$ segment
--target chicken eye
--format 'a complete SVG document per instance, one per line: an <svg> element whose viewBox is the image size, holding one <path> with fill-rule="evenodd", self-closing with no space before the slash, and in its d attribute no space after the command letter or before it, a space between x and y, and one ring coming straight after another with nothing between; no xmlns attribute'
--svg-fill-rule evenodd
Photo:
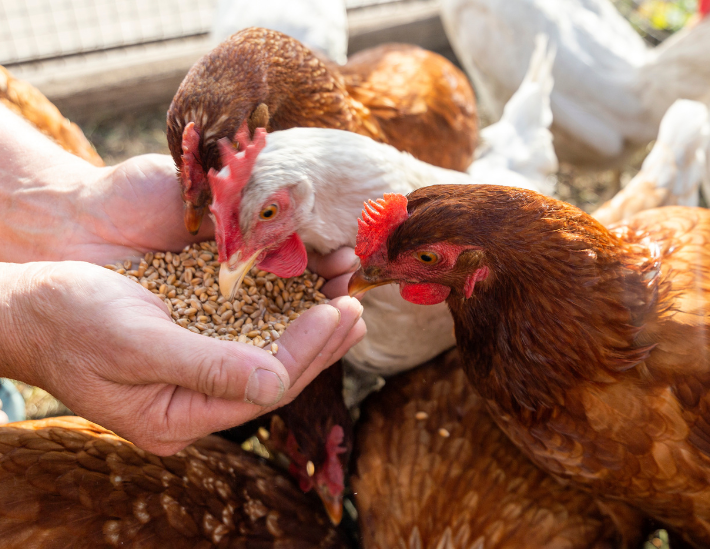
<svg viewBox="0 0 710 549"><path fill-rule="evenodd" d="M438 255L434 252L428 251L421 251L413 253L415 258L422 263L429 265L434 265L438 263L440 259Z"/></svg>
<svg viewBox="0 0 710 549"><path fill-rule="evenodd" d="M276 217L278 213L279 209L277 204L272 204L260 211L260 218L263 220L270 220Z"/></svg>

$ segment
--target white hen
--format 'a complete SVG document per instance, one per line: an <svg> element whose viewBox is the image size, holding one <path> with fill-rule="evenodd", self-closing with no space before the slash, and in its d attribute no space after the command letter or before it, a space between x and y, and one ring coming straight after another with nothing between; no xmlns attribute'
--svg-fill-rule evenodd
<svg viewBox="0 0 710 549"><path fill-rule="evenodd" d="M256 2L252 0L219 0L215 9L211 31L212 39L215 45L221 42L235 32L250 27L260 27L279 31L292 37L313 50L319 51L338 63L343 64L347 61L348 37L348 26L346 9L344 0L260 0Z"/></svg>
<svg viewBox="0 0 710 549"><path fill-rule="evenodd" d="M549 91L552 85L549 69L551 56L545 52L545 43L541 40L539 52L531 64L531 74L514 98L498 128L487 128L487 151L481 160L481 169L471 169L475 176L431 166L393 148L353 133L330 129L296 128L266 135L266 147L259 153L247 184L241 194L238 217L243 247L250 255L286 243L294 230L308 248L325 254L343 246L355 246L358 220L365 199L380 197L387 192L407 193L426 185L487 183L509 185L537 190L556 167L549 134L545 126L549 123ZM363 300L365 320L368 326L367 337L352 349L346 358L358 368L385 376L416 366L455 345L451 317L445 304L427 307L412 304L400 298L397 286L384 286L367 293ZM510 168L518 167L535 180L529 180ZM530 151L524 151L526 138L532 141ZM267 210L269 214L268 220L259 214ZM228 273L228 267L224 265L220 273ZM530 109L528 117L520 109ZM533 127L535 119L543 126ZM279 219L272 214L278 210Z"/></svg>
<svg viewBox="0 0 710 549"><path fill-rule="evenodd" d="M707 152L710 145L710 115L707 107L701 103L689 100L678 100L671 106L661 122L659 133L655 145L644 161L640 171L617 195L592 214L597 219L606 225L621 221L643 210L669 205L698 206L700 185L707 176Z"/></svg>
<svg viewBox="0 0 710 549"><path fill-rule="evenodd" d="M710 103L710 17L674 35L656 48L650 48L608 0L442 0L442 17L449 40L476 87L481 105L495 117L499 116L505 103L522 81L527 61L537 33L546 33L557 50L553 74L556 84L551 96L556 153L562 160L592 165L597 168L616 166L633 150L648 143L655 137L664 113L676 99L685 98Z"/></svg>
<svg viewBox="0 0 710 549"><path fill-rule="evenodd" d="M480 133L480 143L476 151L476 158L467 171L473 178L484 180L488 183L512 186L523 186L531 181L535 182L538 191L551 196L555 190L551 175L558 171L558 161L554 151L552 134L549 129L553 118L550 105L550 95L553 87L552 68L555 56L554 48L549 48L547 35L537 35L536 46L530 61L528 70L519 89L504 107L503 114L499 121L483 129ZM522 179L520 183L516 183L516 178Z"/></svg>

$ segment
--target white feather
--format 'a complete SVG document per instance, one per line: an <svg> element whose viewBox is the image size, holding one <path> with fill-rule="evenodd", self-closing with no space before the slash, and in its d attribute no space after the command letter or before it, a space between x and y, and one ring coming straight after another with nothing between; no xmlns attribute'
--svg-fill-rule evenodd
<svg viewBox="0 0 710 549"><path fill-rule="evenodd" d="M552 119L550 96L554 82L552 75L555 52L553 47L548 48L548 38L544 35L539 35L536 40L536 47L531 57L528 70L521 85L505 106L500 121L481 130L481 141L476 152L476 160L467 171L473 178L496 184L512 186L527 186L534 181L535 189L551 196L554 192L554 175L559 168L549 129Z"/></svg>
<svg viewBox="0 0 710 549"><path fill-rule="evenodd" d="M294 38L310 48L324 53L331 59L343 65L347 60L348 34L347 14L344 0L219 0L215 9L211 31L212 39L215 45L240 30L250 27L261 27L282 32Z"/></svg>
<svg viewBox="0 0 710 549"><path fill-rule="evenodd" d="M288 188L297 207L294 216L299 234L306 246L321 253L327 253L343 246L354 246L363 201L393 192L406 194L418 188L435 184L497 184L549 191L548 176L556 171L557 164L547 127L550 123L549 98L552 82L549 70L554 54L548 51L546 41L540 38L537 53L532 57L529 77L515 96L502 121L486 129L488 152L471 166L471 175L429 165L391 147L357 134L333 129L297 128L268 134L267 144L258 157L249 182L243 192L240 210L240 223L243 234L248 235L256 215L274 192ZM412 304L401 298L398 287L390 285L373 289L362 300L368 333L364 340L350 350L346 358L359 369L384 375L390 375L420 364L455 345L452 320L446 305L424 306Z"/></svg>
<svg viewBox="0 0 710 549"><path fill-rule="evenodd" d="M649 48L641 38L608 0L442 0L442 19L449 39L458 57L473 80L482 106L496 118L501 115L504 104L521 83L537 34L546 33L557 50L553 71L555 86L551 98L556 153L562 160L592 164L597 167L618 165L633 150L650 142L655 136L664 113L676 99L685 98L710 103L710 17L678 33L656 48Z"/></svg>
<svg viewBox="0 0 710 549"><path fill-rule="evenodd" d="M611 200L601 207L592 215L605 225L620 221L646 209L670 205L697 206L699 202L699 187L708 177L708 166L707 155L710 144L710 115L707 107L701 103L689 100L678 100L668 110L661 123L659 132L655 145L644 161L638 174Z"/></svg>

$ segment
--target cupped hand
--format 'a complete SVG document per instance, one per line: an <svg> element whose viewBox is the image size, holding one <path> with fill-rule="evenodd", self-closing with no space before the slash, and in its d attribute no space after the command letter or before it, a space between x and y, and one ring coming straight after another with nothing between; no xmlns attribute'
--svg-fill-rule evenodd
<svg viewBox="0 0 710 549"><path fill-rule="evenodd" d="M359 258L355 254L354 249L350 247L343 247L325 256L310 251L308 258L308 268L328 280L321 290L323 294L332 299L338 297L348 295L347 285L352 275L360 266Z"/></svg>
<svg viewBox="0 0 710 549"><path fill-rule="evenodd" d="M87 263L63 262L0 266L0 372L47 389L77 413L112 430L145 449L160 454L171 454L207 434L238 425L292 400L318 373L344 355L366 333L358 301L344 297L310 309L288 327L278 342L279 349L275 356L253 346L204 337L174 325L162 301L139 285L111 271Z"/></svg>
<svg viewBox="0 0 710 549"><path fill-rule="evenodd" d="M189 244L213 238L214 229L209 219L205 219L200 233L193 237L183 226L183 206L174 162L170 156L154 154L134 157L116 166L99 168L63 150L5 107L0 105L0 196L0 261L18 263L37 261L81 260L101 264L138 258L149 251L178 251Z"/></svg>
<svg viewBox="0 0 710 549"><path fill-rule="evenodd" d="M43 171L30 181L32 187L12 194L8 199L14 207L3 208L0 199L0 211L4 212L0 226L0 261L14 262L80 260L100 264L139 258L149 251L178 251L189 244L213 238L214 228L207 217L198 235L191 236L183 226L183 205L172 159L168 156L155 154L135 157L113 167L97 168L77 158L54 170L48 182Z"/></svg>
<svg viewBox="0 0 710 549"><path fill-rule="evenodd" d="M86 194L82 202L82 225L89 227L94 236L94 245L84 242L79 250L71 254L71 259L79 259L101 264L129 258L139 258L149 251L178 251L191 243L214 239L214 227L210 218L205 216L199 233L193 237L184 226L184 208L174 162L170 156L151 154L131 158L116 166L108 168L99 168L99 177Z"/></svg>

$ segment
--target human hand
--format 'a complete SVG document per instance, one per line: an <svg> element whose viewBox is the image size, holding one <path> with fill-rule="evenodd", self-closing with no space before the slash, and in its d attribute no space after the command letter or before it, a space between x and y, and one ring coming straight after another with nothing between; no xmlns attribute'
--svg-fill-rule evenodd
<svg viewBox="0 0 710 549"><path fill-rule="evenodd" d="M206 219L199 234L193 237L185 229L183 223L183 205L172 159L163 155L145 155L132 158L114 167L98 168L78 159L82 164L58 169L52 182L44 185L35 180L35 188L29 193L22 193L14 198L14 208L1 209L0 225L0 260L18 262L73 259L103 264L130 259L137 260L149 251L179 251L190 243L212 239L214 230L210 220Z"/></svg>
<svg viewBox="0 0 710 549"><path fill-rule="evenodd" d="M189 244L213 238L214 228L207 218L199 234L191 236L183 227L183 205L172 158L164 155L145 155L132 158L116 166L99 168L65 151L8 110L0 105L0 154L4 160L0 168L0 261L18 263L34 261L82 260L100 264L139 258L149 251L178 251Z"/></svg>
<svg viewBox="0 0 710 549"><path fill-rule="evenodd" d="M359 258L355 254L354 249L350 247L343 247L333 252L324 256L314 252L309 252L308 257L308 268L313 272L317 273L328 281L321 289L322 293L331 299L341 296L348 296L347 285L352 275L360 266Z"/></svg>
<svg viewBox="0 0 710 549"><path fill-rule="evenodd" d="M171 454L207 434L235 426L289 402L321 371L340 357L365 334L361 305L347 296L313 308L294 321L279 339L279 350L275 356L253 346L208 338L175 326L161 300L134 282L111 271L84 263L60 263L0 264L0 373L45 388L77 413L112 430L145 449L158 454Z"/></svg>

